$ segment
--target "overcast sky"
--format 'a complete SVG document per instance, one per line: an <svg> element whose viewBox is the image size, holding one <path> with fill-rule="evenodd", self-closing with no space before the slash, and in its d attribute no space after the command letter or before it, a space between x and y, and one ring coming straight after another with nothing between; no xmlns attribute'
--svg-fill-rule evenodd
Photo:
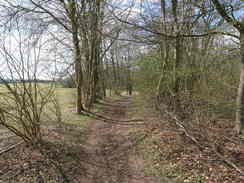
<svg viewBox="0 0 244 183"><path fill-rule="evenodd" d="M0 30L0 72L5 75L9 76L10 70L9 72L10 65L7 65L7 61L12 61L15 65L17 60L23 60L18 66L14 68L16 73L21 68L25 66L32 70L36 70L39 79L52 79L54 73L58 73L68 67L72 61L71 49L64 45L70 45L71 36L63 31L58 27L54 25L50 26L50 24L47 30L46 27L39 27L41 22L35 22L20 22L20 31L13 30L10 32L3 32L3 26ZM110 0L109 2L113 7L117 7L119 12L124 11L124 15L125 14L130 12L130 17L135 18L141 14L151 16L159 15L159 0ZM235 16L238 18L244 14L243 9L235 13ZM60 39L59 41L53 41L53 35ZM241 4L241 0L233 0L237 3ZM25 2L28 0L19 0L18 2ZM9 2L14 3L14 0L9 0ZM3 11L1 11L0 15L3 15ZM0 3L6 2L8 1L1 1ZM6 54L6 50L7 51L9 55ZM24 18L30 18L29 16ZM35 30L39 30L36 33ZM40 39L36 39L39 37L40 35ZM38 34L43 32L43 34ZM43 28L43 31L40 29ZM12 58L9 56L12 55Z"/></svg>

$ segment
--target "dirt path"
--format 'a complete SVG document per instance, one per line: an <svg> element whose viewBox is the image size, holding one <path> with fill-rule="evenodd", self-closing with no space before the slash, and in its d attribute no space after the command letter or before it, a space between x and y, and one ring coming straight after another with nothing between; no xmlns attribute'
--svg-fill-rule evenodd
<svg viewBox="0 0 244 183"><path fill-rule="evenodd" d="M144 175L144 163L136 144L137 140L132 130L144 127L132 125L136 122L131 122L129 126L127 121L125 126L122 121L129 120L129 112L133 109L132 102L132 98L128 97L122 97L119 101L107 100L102 103L102 115L108 118L113 119L113 123L105 122L102 120L95 120L89 121L88 129L83 129L78 125L66 125L53 130L44 138L48 139L41 149L28 147L23 144L0 156L0 182L23 183L28 183L32 182L43 183L49 182L58 183L154 183L153 179Z"/></svg>
<svg viewBox="0 0 244 183"><path fill-rule="evenodd" d="M101 120L92 120L89 118L85 121L88 126L84 126L84 121L77 122L60 124L55 128L48 131L43 143L39 148L28 146L24 143L0 155L0 183L97 183L162 183L190 182L199 182L201 179L204 182L243 182L243 177L238 174L235 170L226 168L222 163L212 164L205 160L218 160L211 150L202 151L200 152L194 144L183 136L181 132L173 131L161 129L162 122L155 118L157 115L153 113L153 106L146 106L145 110L139 108L142 104L137 101L133 102L131 97L123 97L119 100L106 100L101 104L102 110L100 113L107 118L113 119L112 123ZM229 142L227 145L231 145L228 154L234 157L237 152L242 152L241 146L233 146ZM141 116L147 123L135 126L135 120L131 121L130 118L137 116ZM13 141L7 137L7 142L0 138L0 148ZM234 162L242 168L240 155ZM147 137L140 146L137 146L145 134ZM151 177L145 176L144 169ZM166 118L164 125L167 127L168 123ZM145 158L146 164L143 160L142 155L146 155ZM75 116L81 118L85 116ZM232 155L229 153L236 153Z"/></svg>
<svg viewBox="0 0 244 183"><path fill-rule="evenodd" d="M133 125L121 125L108 123L98 120L91 122L90 130L85 147L87 155L87 160L91 164L87 164L85 169L86 171L85 176L81 182L92 183L153 183L152 178L145 177L143 169L144 167L143 161L139 154L136 152L135 141L133 137L130 133L131 128L133 128ZM104 106L103 112L107 117L118 120L126 120L128 115L128 108L131 103L131 98L127 97L123 97L123 98L112 103L105 103Z"/></svg>

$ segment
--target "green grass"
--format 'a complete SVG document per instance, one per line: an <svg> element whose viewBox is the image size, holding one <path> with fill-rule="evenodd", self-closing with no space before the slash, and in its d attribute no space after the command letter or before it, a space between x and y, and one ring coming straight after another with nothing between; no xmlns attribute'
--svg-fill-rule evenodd
<svg viewBox="0 0 244 183"><path fill-rule="evenodd" d="M67 124L76 125L80 127L80 128L84 128L87 126L87 122L92 119L90 118L89 117L76 114L76 102L75 104L76 96L75 89L73 88L55 88L55 90L54 94L60 108L61 113L61 117L62 123ZM49 108L55 107L51 104L51 105ZM53 114L52 114L50 115L55 115Z"/></svg>
<svg viewBox="0 0 244 183"><path fill-rule="evenodd" d="M199 183L203 182L203 176L196 170L193 175L188 175L186 171L182 167L177 164L177 161L167 158L168 154L172 152L167 150L168 147L162 150L158 145L162 145L162 137L160 134L148 132L149 129L145 129L131 128L130 135L134 137L139 143L137 147L138 152L142 157L144 161L145 166L144 171L145 175L155 178L156 182L165 182L180 183L184 182L195 183ZM136 119L141 118L145 119L147 123L149 123L154 120L158 119L149 117L153 114L154 108L148 105L148 101L149 99L144 96L140 95L133 96L133 108L129 113L130 119ZM150 134L146 138L142 138L148 133ZM152 124L148 124L149 127Z"/></svg>
<svg viewBox="0 0 244 183"><path fill-rule="evenodd" d="M132 99L132 103L133 107L128 111L128 115L130 119L140 119L145 118L143 117L147 114L147 110L145 106L146 105L146 101L145 98L139 95L134 95Z"/></svg>
<svg viewBox="0 0 244 183"><path fill-rule="evenodd" d="M61 121L57 117L56 107L57 107L53 102L49 102L49 103L45 108L41 118L44 126L52 126L58 124L54 122L61 122L63 123L61 124L71 124L76 125L81 128L85 128L87 125L87 121L91 119L90 118L85 116L79 115L76 114L75 99L76 99L75 88L63 88L59 87L54 89L54 85L49 83L38 83L38 87L42 92L44 96L49 90L53 90L54 97L57 102L58 103L58 107L60 107L61 117ZM0 84L0 94L4 94L8 92L8 90L4 84ZM20 90L23 85L22 83L11 83L10 85L11 87L15 87L17 86ZM5 98L4 95L0 96L0 100L2 100L6 101L6 96ZM10 105L13 101L14 102L11 98L11 102ZM15 104L13 102L13 107Z"/></svg>
<svg viewBox="0 0 244 183"><path fill-rule="evenodd" d="M143 138L143 137L147 132L144 130L138 130L137 128L133 128L130 133L136 139L140 142L138 146L138 150L142 156L143 160L144 160L145 166L144 172L146 176L154 177L159 182L168 182L179 183L183 181L179 177L183 177L183 173L181 169L179 168L174 164L162 158L162 155L158 148L155 144L154 142L156 142L160 143L161 139L157 136L152 134L147 137L148 138ZM134 106L130 112L129 113L130 119L135 119L142 118L147 120L147 116L150 115L153 109L148 107L147 106L147 99L140 95L138 95L133 97L133 106Z"/></svg>

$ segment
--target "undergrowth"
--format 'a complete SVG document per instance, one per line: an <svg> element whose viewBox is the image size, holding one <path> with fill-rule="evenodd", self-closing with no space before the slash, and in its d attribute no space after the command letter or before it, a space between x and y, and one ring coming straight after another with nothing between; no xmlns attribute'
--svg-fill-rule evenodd
<svg viewBox="0 0 244 183"><path fill-rule="evenodd" d="M171 182L180 183L185 182L194 183L198 183L202 182L207 183L242 182L243 178L237 170L227 162L231 162L242 170L244 165L241 162L244 155L240 139L232 135L232 126L228 119L218 118L212 113L203 110L203 106L207 106L209 104L203 102L203 103L192 110L191 105L188 100L188 108L183 109L180 114L184 114L184 116L175 116L183 125L184 129L180 127L176 125L175 119L168 115L162 109L161 113L154 108L153 99L147 100L142 96L136 96L134 99L134 104L137 118L139 116L145 120L146 126L145 130L138 131L134 130L133 133L136 138L140 138L147 133L147 137L142 141L138 147L140 152L142 152L144 160L146 164L145 173L156 178L158 182ZM198 144L191 140L192 136ZM187 133L187 135L184 130L185 129Z"/></svg>

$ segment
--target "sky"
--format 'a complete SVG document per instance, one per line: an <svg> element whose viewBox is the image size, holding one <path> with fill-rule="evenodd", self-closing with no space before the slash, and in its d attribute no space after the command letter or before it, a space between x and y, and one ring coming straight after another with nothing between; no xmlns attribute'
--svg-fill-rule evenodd
<svg viewBox="0 0 244 183"><path fill-rule="evenodd" d="M36 68L38 75L39 79L51 79L54 73L58 73L68 67L72 61L72 57L70 49L64 46L57 41L50 41L53 37L48 31L43 34L40 39L37 40L38 32L36 32L36 36L31 36L29 39L30 32L34 30L39 25L38 21L30 24L24 23L21 24L23 30L26 31L21 31L21 37L17 31L13 31L10 33L3 32L3 28L0 28L0 51L1 55L0 64L0 69L1 73L6 73L7 69L6 59L9 59L3 51L4 46L7 48L8 52L14 56L16 60L26 60L23 64L18 66L16 71L23 66L27 67L27 66L33 70ZM140 14L147 15L148 17L156 15L159 15L159 0L110 0L110 4L119 9L118 12L123 10L125 14L131 12L130 17L133 18L140 16ZM53 26L49 26L48 30L56 36L62 38L65 43L70 44L70 35L64 36L66 34L64 32L60 32L60 28ZM235 16L238 18L244 15L244 9L235 12ZM233 0L239 3L244 6L244 1ZM20 44L23 39L25 40L25 44ZM9 2L14 2L13 0L9 0ZM24 52L21 57L21 51ZM21 0L24 2L28 0ZM38 64L36 62L38 59ZM43 27L44 29L47 27Z"/></svg>

